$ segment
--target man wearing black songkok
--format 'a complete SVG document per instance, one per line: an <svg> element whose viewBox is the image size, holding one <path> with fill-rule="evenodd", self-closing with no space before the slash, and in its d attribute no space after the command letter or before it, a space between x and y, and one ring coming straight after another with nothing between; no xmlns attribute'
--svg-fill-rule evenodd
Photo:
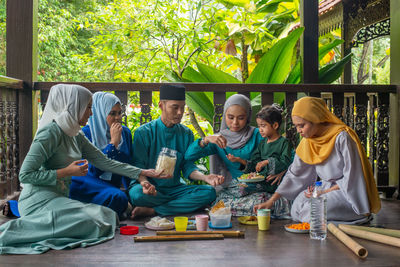
<svg viewBox="0 0 400 267"><path fill-rule="evenodd" d="M215 174L205 175L198 171L193 161L185 161L184 155L189 145L193 142L194 138L193 134L190 129L180 123L184 114L185 106L185 87L182 85L163 84L160 88L160 99L159 106L162 112L161 117L144 125L141 126L135 131L133 144L134 152L133 165L144 169L156 167L157 159L162 148L165 147L175 150L177 158L173 177L168 179L158 179L148 178L148 182L156 186L157 194L154 196L143 194L142 186L134 180L131 184L129 194L131 201L135 207L132 212L132 218L139 216L148 216L157 214L162 216L193 212L208 205L215 200L216 194L214 188L212 187L223 183L224 177ZM186 185L181 182L181 175L192 180L202 180L213 186L206 185Z"/></svg>

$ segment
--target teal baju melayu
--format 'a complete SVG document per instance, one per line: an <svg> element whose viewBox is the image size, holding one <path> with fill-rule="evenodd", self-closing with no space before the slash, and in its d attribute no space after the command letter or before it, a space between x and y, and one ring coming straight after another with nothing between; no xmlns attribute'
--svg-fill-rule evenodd
<svg viewBox="0 0 400 267"><path fill-rule="evenodd" d="M104 170L130 177L138 177L142 170L133 166L108 159L101 151L92 145L82 132L72 138L64 133L55 121L39 130L22 165L19 177L23 187L19 200L19 209L22 217L8 222L0 226L0 254L39 254L52 249L61 249L91 246L113 238L118 220L117 214L109 208L93 204L85 204L67 197L71 177L57 179L56 170L67 167L71 162L85 158L92 164Z"/></svg>
<svg viewBox="0 0 400 267"><path fill-rule="evenodd" d="M142 191L142 187L139 183L132 181L130 186L129 195L134 206L153 207L156 213L163 216L191 212L206 206L215 200L216 195L213 187L206 185L186 185L181 182L181 176L189 178L190 174L197 169L193 161L185 160L184 156L187 149L194 139L193 134L190 129L180 124L177 124L170 128L166 127L160 118L140 127L135 131L133 144L134 148L134 154L133 165L142 168L155 168L159 152L164 147L177 150L177 159L173 177L168 179L155 179L149 178L149 182L156 186L157 196L145 195Z"/></svg>

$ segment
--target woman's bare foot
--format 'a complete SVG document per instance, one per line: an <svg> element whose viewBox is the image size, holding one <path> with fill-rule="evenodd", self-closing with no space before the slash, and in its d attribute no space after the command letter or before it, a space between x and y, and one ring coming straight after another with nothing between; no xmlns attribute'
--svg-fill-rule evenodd
<svg viewBox="0 0 400 267"><path fill-rule="evenodd" d="M132 212L131 215L131 219L135 219L136 217L145 216L150 216L155 215L155 210L153 208L147 207L135 207Z"/></svg>

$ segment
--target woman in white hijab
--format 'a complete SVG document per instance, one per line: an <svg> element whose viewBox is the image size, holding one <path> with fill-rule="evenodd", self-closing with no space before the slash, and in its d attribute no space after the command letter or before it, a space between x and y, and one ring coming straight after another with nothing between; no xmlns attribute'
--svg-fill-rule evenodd
<svg viewBox="0 0 400 267"><path fill-rule="evenodd" d="M158 178L163 178L153 170L143 170L128 164L118 162L107 158L103 153L90 143L80 130L80 126L84 126L91 114L92 93L83 86L60 84L52 87L49 94L48 100L35 137L22 165L19 176L20 182L24 184L19 200L19 210L22 218L10 221L0 226L0 254L39 254L52 249L60 249L91 246L113 238L118 220L117 214L109 208L93 204L87 204L67 198L71 176L82 176L88 173L88 161L103 170L115 173L135 179L139 179L139 176L150 176Z"/></svg>

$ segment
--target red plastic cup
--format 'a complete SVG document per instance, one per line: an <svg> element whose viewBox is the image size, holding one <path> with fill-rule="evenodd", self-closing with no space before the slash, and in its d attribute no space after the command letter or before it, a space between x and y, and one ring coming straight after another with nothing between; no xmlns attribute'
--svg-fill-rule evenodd
<svg viewBox="0 0 400 267"><path fill-rule="evenodd" d="M196 229L199 231L207 231L208 227L208 215L197 215L195 216L196 224Z"/></svg>

